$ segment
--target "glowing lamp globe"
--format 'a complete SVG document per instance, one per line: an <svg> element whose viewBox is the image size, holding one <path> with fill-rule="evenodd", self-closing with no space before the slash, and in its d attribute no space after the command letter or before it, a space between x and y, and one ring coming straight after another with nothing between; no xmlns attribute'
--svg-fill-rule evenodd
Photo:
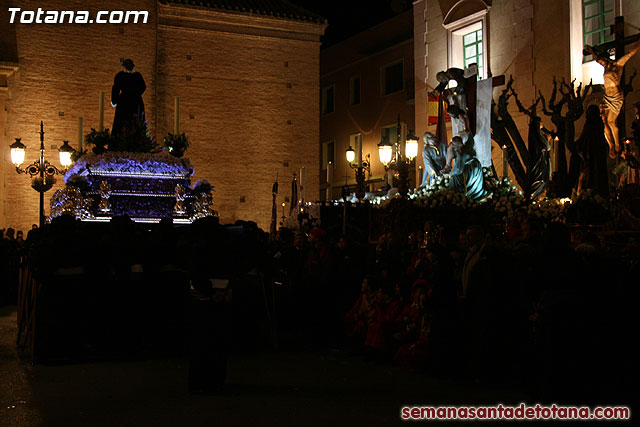
<svg viewBox="0 0 640 427"><path fill-rule="evenodd" d="M418 137L412 133L414 131L410 131L406 138L405 151L405 155L409 160L413 160L417 156L418 152Z"/></svg>
<svg viewBox="0 0 640 427"><path fill-rule="evenodd" d="M59 148L59 156L61 165L66 168L70 166L72 163L71 156L72 154L75 150L69 145L68 141L63 141L63 145Z"/></svg>
<svg viewBox="0 0 640 427"><path fill-rule="evenodd" d="M24 161L25 157L25 152L26 146L21 143L21 138L16 138L14 143L10 145L11 159L12 163L18 168Z"/></svg>
<svg viewBox="0 0 640 427"><path fill-rule="evenodd" d="M349 147L346 151L346 158L347 162L352 163L355 159L355 153L354 149L350 146Z"/></svg>
<svg viewBox="0 0 640 427"><path fill-rule="evenodd" d="M389 164L391 160L393 152L393 146L389 143L387 139L383 139L378 145L378 150L380 162L384 164L385 166Z"/></svg>

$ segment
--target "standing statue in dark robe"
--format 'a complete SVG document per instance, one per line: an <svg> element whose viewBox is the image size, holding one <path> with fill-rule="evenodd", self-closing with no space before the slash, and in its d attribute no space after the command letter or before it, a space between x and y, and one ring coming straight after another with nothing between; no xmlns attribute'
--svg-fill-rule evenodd
<svg viewBox="0 0 640 427"><path fill-rule="evenodd" d="M126 59L123 63L124 70L119 72L114 79L114 83L112 87L111 103L116 109L112 130L112 136L122 136L130 129L136 126L140 123L144 124L144 105L142 95L146 89L146 84L141 74L134 70L134 62L130 59Z"/></svg>
<svg viewBox="0 0 640 427"><path fill-rule="evenodd" d="M576 142L577 151L582 161L582 165L577 190L578 194L585 189L591 189L606 199L609 195L608 174L606 157L607 157L608 146L604 130L605 126L601 118L600 109L597 105L591 105L587 108L586 115L586 121L581 136Z"/></svg>
<svg viewBox="0 0 640 427"><path fill-rule="evenodd" d="M425 167L425 172L421 186L429 185L434 180L435 176L441 176L446 163L447 151L447 146L445 142L439 142L436 136L430 132L426 132L423 137L424 142L423 159Z"/></svg>

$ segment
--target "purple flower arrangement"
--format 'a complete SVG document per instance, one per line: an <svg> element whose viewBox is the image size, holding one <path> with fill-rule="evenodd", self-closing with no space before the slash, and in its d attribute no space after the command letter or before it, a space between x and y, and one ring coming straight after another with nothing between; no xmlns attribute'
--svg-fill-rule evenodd
<svg viewBox="0 0 640 427"><path fill-rule="evenodd" d="M190 177L193 173L193 168L189 160L185 158L179 158L163 153L138 153L116 152L106 152L101 154L88 153L80 158L69 169L65 175L65 182L74 175L78 175L85 176L94 173L106 172L115 174L120 173L124 175L139 174L174 176Z"/></svg>

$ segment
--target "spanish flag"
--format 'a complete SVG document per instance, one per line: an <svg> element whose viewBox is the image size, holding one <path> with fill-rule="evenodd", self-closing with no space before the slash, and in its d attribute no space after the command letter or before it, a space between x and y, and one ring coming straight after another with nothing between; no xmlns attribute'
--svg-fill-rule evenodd
<svg viewBox="0 0 640 427"><path fill-rule="evenodd" d="M438 122L438 105L439 95L435 94L430 94L428 97L428 125L436 125ZM450 117L445 111L444 117L445 121L450 121Z"/></svg>

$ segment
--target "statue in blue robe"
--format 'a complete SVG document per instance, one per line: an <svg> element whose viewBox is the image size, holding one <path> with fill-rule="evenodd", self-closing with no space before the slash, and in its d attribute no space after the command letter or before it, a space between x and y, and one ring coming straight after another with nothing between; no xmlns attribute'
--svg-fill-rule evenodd
<svg viewBox="0 0 640 427"><path fill-rule="evenodd" d="M484 177L482 167L479 161L468 147L472 147L473 138L469 138L470 144L465 145L462 141L462 137L456 136L452 139L448 149L448 157L452 158L453 168L450 163L446 167L449 172L450 178L449 187L463 193L469 198L473 200L480 200L487 196L488 193L484 185Z"/></svg>
<svg viewBox="0 0 640 427"><path fill-rule="evenodd" d="M425 167L425 171L422 180L421 187L426 186L433 182L435 176L442 176L442 170L446 167L447 146L445 142L439 142L434 134L429 132L426 132L423 137L424 142L423 159Z"/></svg>

